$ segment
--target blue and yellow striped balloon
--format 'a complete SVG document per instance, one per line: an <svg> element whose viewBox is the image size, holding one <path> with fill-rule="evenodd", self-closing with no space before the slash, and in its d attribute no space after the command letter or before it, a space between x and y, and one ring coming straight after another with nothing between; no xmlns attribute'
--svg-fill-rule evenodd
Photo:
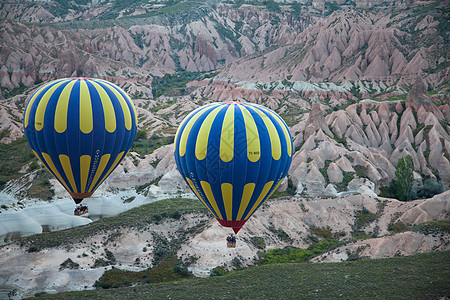
<svg viewBox="0 0 450 300"><path fill-rule="evenodd" d="M119 87L105 80L85 78L66 78L49 82L38 89L30 98L25 109L23 122L26 138L32 150L42 163L64 187L74 199L76 203L90 196L123 159L133 144L137 129L137 122L135 108L127 94Z"/></svg>
<svg viewBox="0 0 450 300"><path fill-rule="evenodd" d="M197 196L224 227L232 227L236 234L243 225L249 218L270 196L275 191L282 180L286 176L291 163L293 150L292 139L287 126L281 118L274 112L260 105L240 102L225 102L212 104L201 107L192 112L182 121L175 136L174 151L175 158L178 169L186 182Z"/></svg>

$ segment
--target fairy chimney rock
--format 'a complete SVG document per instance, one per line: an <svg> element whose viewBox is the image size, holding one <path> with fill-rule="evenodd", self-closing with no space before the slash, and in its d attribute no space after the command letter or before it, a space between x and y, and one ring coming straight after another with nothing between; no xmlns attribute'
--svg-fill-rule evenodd
<svg viewBox="0 0 450 300"><path fill-rule="evenodd" d="M318 129L322 129L322 131L326 134L330 136L333 136L325 122L324 113L321 109L320 102L318 95L316 94L313 99L312 102L312 108L309 114L309 116L306 123L305 133L304 138L305 136L305 140L311 135L315 133Z"/></svg>
<svg viewBox="0 0 450 300"><path fill-rule="evenodd" d="M406 107L414 107L416 111L422 106L425 106L425 109L428 111L429 106L433 105L427 93L427 88L425 84L421 78L417 76L416 80L407 96L406 101Z"/></svg>

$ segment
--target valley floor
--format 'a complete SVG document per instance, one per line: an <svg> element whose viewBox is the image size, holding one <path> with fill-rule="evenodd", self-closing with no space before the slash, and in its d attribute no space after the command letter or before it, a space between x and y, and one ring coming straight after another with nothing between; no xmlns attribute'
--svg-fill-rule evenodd
<svg viewBox="0 0 450 300"><path fill-rule="evenodd" d="M339 299L446 299L450 294L450 251L444 251L403 257L335 263L325 263L317 264L305 263L256 266L243 270L230 272L223 276L216 277L191 279L170 283L153 284L113 289L99 289L87 291L58 293L54 295L46 294L40 295L39 299L156 299Z"/></svg>

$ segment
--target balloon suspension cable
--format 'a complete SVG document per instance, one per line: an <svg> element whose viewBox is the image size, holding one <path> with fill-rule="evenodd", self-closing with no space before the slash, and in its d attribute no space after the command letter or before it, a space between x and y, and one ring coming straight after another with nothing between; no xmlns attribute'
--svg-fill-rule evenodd
<svg viewBox="0 0 450 300"><path fill-rule="evenodd" d="M235 233L236 235L242 227L246 222L248 220L237 220L239 221L233 220L225 220L217 219L220 224L225 227L231 227Z"/></svg>

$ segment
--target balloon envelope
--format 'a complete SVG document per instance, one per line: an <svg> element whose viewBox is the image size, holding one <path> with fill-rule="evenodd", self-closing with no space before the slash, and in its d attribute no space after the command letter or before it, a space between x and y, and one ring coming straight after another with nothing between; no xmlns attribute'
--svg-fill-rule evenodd
<svg viewBox="0 0 450 300"><path fill-rule="evenodd" d="M34 153L43 164L64 187L78 204L83 198L89 197L123 159L133 143L136 135L137 123L135 108L127 94L117 86L105 80L85 78L66 78L56 80L48 83L39 88L30 98L24 111L24 129L27 140Z"/></svg>
<svg viewBox="0 0 450 300"><path fill-rule="evenodd" d="M174 155L178 169L186 182L197 196L223 226L230 227L237 233L250 216L264 203L277 188L281 181L287 174L292 158L292 140L287 126L281 118L274 112L260 105L238 102L226 102L224 103L215 103L198 108L187 116L181 123L175 136Z"/></svg>

